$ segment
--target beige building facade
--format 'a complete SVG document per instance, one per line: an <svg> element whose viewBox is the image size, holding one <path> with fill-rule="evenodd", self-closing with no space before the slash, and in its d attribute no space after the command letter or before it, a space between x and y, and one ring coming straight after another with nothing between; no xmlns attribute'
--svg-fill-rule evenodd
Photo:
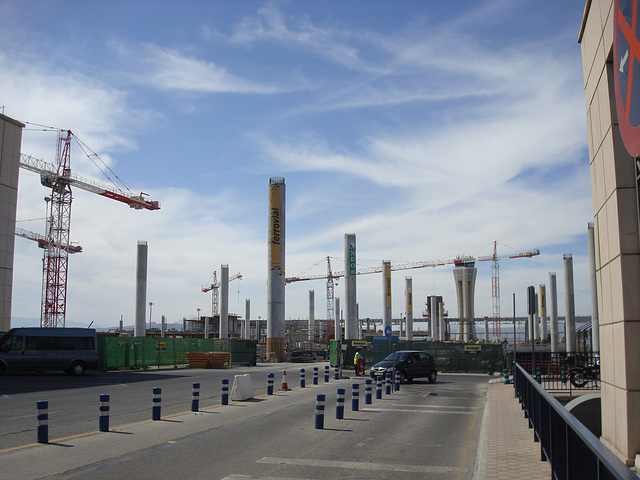
<svg viewBox="0 0 640 480"><path fill-rule="evenodd" d="M14 253L19 167L23 124L0 113L0 332L6 332L11 326L11 311Z"/></svg>
<svg viewBox="0 0 640 480"><path fill-rule="evenodd" d="M614 0L587 0L578 40L581 46L587 116L589 153L593 203L601 360L602 398L602 442L628 464L632 464L640 450L640 326L640 244L635 160L627 151L621 139L615 101L613 48L615 27Z"/></svg>

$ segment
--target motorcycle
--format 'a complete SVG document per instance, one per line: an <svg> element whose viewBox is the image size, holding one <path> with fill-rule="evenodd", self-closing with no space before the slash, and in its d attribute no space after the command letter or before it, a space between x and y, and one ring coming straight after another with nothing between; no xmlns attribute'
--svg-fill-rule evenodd
<svg viewBox="0 0 640 480"><path fill-rule="evenodd" d="M600 363L599 358L595 360L594 364L590 365L574 365L572 359L567 359L570 365L570 370L569 374L571 383L577 388L584 388L590 380L596 382L599 380L600 370Z"/></svg>

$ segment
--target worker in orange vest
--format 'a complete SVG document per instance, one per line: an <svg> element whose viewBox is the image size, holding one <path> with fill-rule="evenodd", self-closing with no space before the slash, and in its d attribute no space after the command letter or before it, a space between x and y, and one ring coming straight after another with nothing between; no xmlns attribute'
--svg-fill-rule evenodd
<svg viewBox="0 0 640 480"><path fill-rule="evenodd" d="M360 350L356 350L356 352L354 358L354 363L356 374L356 376L364 375L365 373L365 361L364 357L360 352Z"/></svg>

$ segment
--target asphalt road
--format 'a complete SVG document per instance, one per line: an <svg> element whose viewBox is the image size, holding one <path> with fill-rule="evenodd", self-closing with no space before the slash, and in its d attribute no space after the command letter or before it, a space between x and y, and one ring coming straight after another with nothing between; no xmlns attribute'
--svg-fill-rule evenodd
<svg viewBox="0 0 640 480"><path fill-rule="evenodd" d="M65 432L92 426L91 431L96 430L97 395L107 387L116 389L118 401L126 401L129 409L118 418L126 422L133 418L149 419L151 404L151 387L158 386L171 390L187 389L187 394L168 395L166 408L163 394L163 416L188 411L190 404L190 388L193 381L203 382L203 406L210 405L200 416L176 415L161 422L149 422L133 427L113 428L114 433L94 435L71 441L1 453L0 462L6 465L13 462L18 470L26 463L54 463L56 449L62 454L80 457L77 465L64 471L64 478L110 479L114 478L195 479L365 478L424 479L472 479L488 383L488 376L441 374L435 385L424 381L402 386L401 391L374 401L365 406L363 392L358 412L351 411L350 386L354 379L312 386L308 376L305 390L298 387L299 366L295 366L287 378L291 392L279 392L273 397L265 396L267 367L250 367L256 398L251 402L234 402L228 406L219 406L219 379L232 373L197 370L130 372L133 377L151 377L125 383L125 388L106 374L83 378L90 385L8 394L2 389L2 403L12 401L14 414L21 398L28 404L46 392L64 398L74 396L79 400L92 398L93 419L77 421L66 420ZM314 429L315 396L318 392L327 394L325 429ZM95 462L84 452L101 442L102 449L115 448L111 442L130 443L125 452L105 453ZM346 387L345 420L335 420L336 386ZM6 411L0 409L0 438L19 438L20 433L5 431ZM51 432L57 419L68 418L60 412L51 418ZM276 368L276 388L281 381L281 366ZM26 408L33 417L34 403ZM233 374L244 373L243 369L233 369ZM33 475L28 478L40 478L48 475ZM145 407L136 406L140 400Z"/></svg>

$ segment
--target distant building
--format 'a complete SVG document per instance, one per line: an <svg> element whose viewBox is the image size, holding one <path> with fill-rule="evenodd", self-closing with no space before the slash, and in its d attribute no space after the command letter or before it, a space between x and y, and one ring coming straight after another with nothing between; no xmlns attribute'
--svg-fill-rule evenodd
<svg viewBox="0 0 640 480"><path fill-rule="evenodd" d="M19 165L23 124L0 113L0 332L5 332L11 328L11 308L14 253Z"/></svg>

